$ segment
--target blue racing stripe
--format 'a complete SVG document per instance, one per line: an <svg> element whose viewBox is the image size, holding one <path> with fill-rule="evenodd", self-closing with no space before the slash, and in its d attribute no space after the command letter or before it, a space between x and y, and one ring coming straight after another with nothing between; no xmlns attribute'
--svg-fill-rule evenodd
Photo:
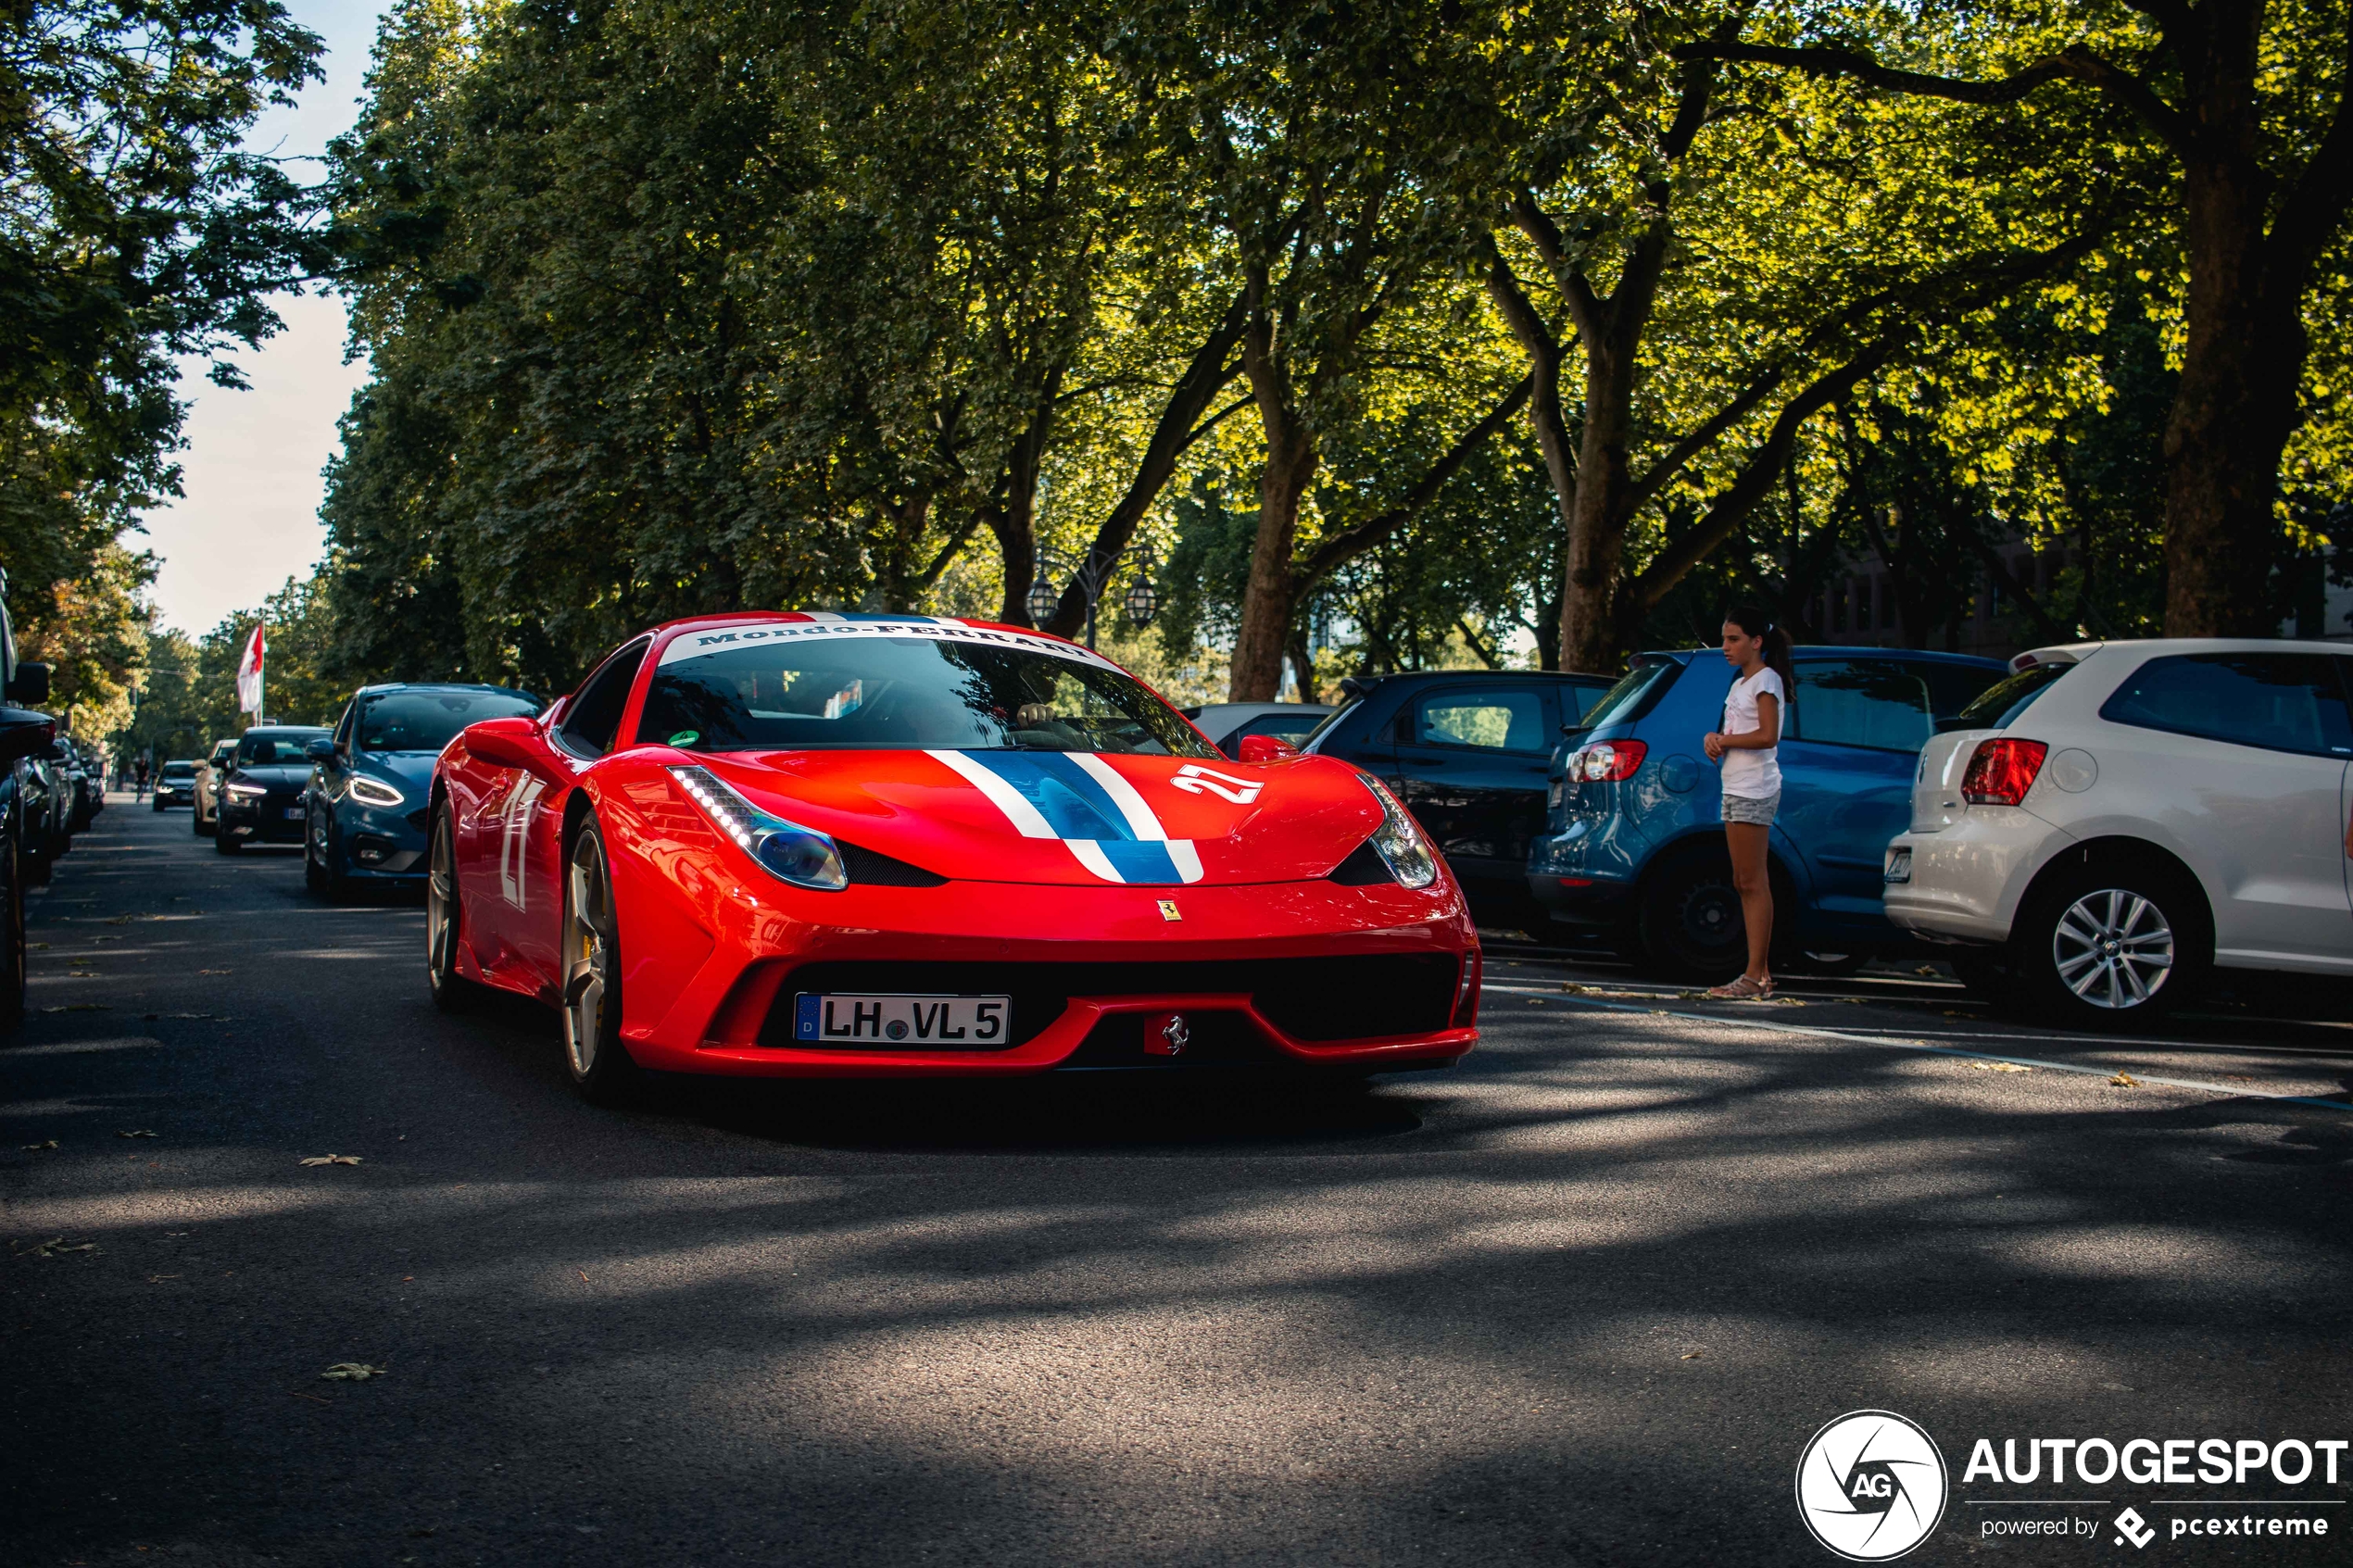
<svg viewBox="0 0 2353 1568"><path fill-rule="evenodd" d="M1097 841L1097 847L1123 881L1129 884L1180 884L1183 879L1165 846L1158 842L1108 839Z"/></svg>
<svg viewBox="0 0 2353 1568"><path fill-rule="evenodd" d="M1048 752L974 751L963 754L996 774L1031 803L1060 838L1105 841L1107 856L1120 863L1113 849L1135 837L1123 814L1096 780L1064 755ZM1162 861L1167 860L1165 850L1157 850Z"/></svg>

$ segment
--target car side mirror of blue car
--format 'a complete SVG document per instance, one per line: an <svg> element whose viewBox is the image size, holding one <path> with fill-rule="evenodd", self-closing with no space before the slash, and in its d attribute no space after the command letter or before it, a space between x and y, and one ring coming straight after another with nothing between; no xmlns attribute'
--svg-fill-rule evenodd
<svg viewBox="0 0 2353 1568"><path fill-rule="evenodd" d="M332 760L335 754L333 742L328 737L317 737L307 742L304 754L311 760L322 762Z"/></svg>

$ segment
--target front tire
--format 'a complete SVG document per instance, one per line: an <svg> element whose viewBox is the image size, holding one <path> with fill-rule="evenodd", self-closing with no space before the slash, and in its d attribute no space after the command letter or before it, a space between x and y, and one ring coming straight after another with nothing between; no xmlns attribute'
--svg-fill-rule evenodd
<svg viewBox="0 0 2353 1568"><path fill-rule="evenodd" d="M561 922L562 991L560 1000L566 1063L575 1090L591 1103L610 1107L629 1103L643 1090L644 1073L630 1056L620 1034L622 1008L618 922L608 859L597 822L591 816L575 832L567 859Z"/></svg>
<svg viewBox="0 0 2353 1568"><path fill-rule="evenodd" d="M158 795L154 800L152 808L155 812L160 814L166 810L166 804L162 797Z"/></svg>
<svg viewBox="0 0 2353 1568"><path fill-rule="evenodd" d="M2201 977L2208 961L2204 902L2177 878L2138 870L2093 863L2066 872L2034 892L2011 935L2009 965L2036 1016L2068 1028L2111 1031L2143 1026L2182 1001Z"/></svg>
<svg viewBox="0 0 2353 1568"><path fill-rule="evenodd" d="M349 891L348 880L343 873L339 846L335 843L331 817L324 830L319 825L317 809L313 808L306 821L305 840L305 882L307 890L314 896L328 899L339 899Z"/></svg>
<svg viewBox="0 0 2353 1568"><path fill-rule="evenodd" d="M461 905L459 896L454 850L454 823L450 807L445 799L434 813L429 842L426 895L426 923L429 986L435 1008L448 1014L469 1012L482 998L484 987L461 975L457 961L461 935Z"/></svg>

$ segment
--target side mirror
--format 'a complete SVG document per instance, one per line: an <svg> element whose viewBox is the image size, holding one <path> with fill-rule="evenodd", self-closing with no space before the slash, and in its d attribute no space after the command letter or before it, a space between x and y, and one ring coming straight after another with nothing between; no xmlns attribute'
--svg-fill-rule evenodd
<svg viewBox="0 0 2353 1568"><path fill-rule="evenodd" d="M1247 763L1264 763L1277 761L1300 756L1298 748L1287 741L1274 735L1258 734L1242 737L1239 745L1238 760Z"/></svg>
<svg viewBox="0 0 2353 1568"><path fill-rule="evenodd" d="M65 746L52 740L40 754L44 759L53 762L64 762L69 760L69 754Z"/></svg>
<svg viewBox="0 0 2353 1568"><path fill-rule="evenodd" d="M305 754L309 760L323 762L332 760L335 754L334 743L329 737L314 737L306 744Z"/></svg>
<svg viewBox="0 0 2353 1568"><path fill-rule="evenodd" d="M5 695L12 701L36 706L47 702L51 695L53 666L45 662L19 662L15 679L7 683Z"/></svg>
<svg viewBox="0 0 2353 1568"><path fill-rule="evenodd" d="M31 757L45 749L55 737L55 721L48 715L18 709L0 708L0 761L14 761Z"/></svg>
<svg viewBox="0 0 2353 1568"><path fill-rule="evenodd" d="M544 775L548 772L547 759L537 741L535 722L528 718L510 717L483 721L462 730L454 745L462 746L467 754L494 767L511 768Z"/></svg>

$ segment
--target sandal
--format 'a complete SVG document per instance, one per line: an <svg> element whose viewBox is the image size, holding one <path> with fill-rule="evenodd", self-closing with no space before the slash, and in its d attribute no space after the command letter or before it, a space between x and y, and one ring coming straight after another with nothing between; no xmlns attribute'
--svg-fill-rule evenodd
<svg viewBox="0 0 2353 1568"><path fill-rule="evenodd" d="M1743 974L1730 983L1710 988L1706 994L1709 998L1734 1000L1750 999L1760 1000L1768 999L1773 994L1773 983L1770 976L1760 982Z"/></svg>

